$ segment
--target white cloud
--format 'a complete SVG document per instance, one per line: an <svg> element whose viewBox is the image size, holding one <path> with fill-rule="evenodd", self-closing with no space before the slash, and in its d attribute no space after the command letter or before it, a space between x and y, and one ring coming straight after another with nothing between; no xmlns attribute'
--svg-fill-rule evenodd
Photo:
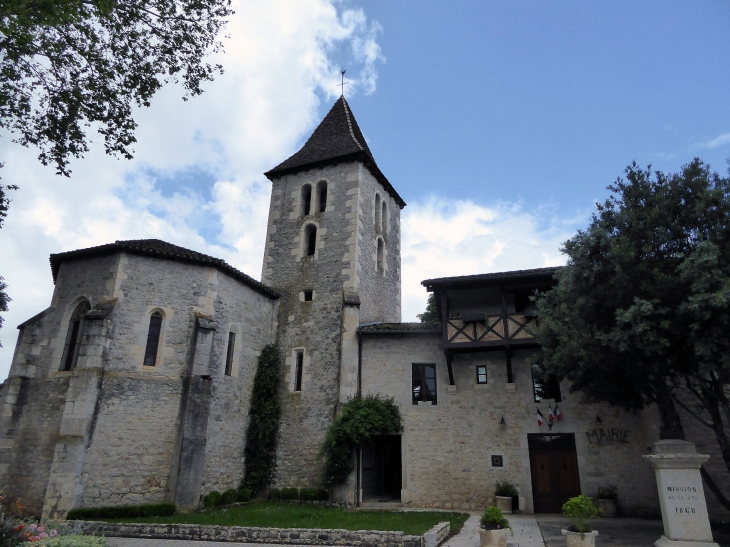
<svg viewBox="0 0 730 547"><path fill-rule="evenodd" d="M122 239L159 238L217 256L257 278L260 274L270 187L262 173L293 153L317 122L319 101L332 102L339 93L340 56L347 56L349 93L371 93L375 88L378 62L384 62L377 40L381 25L368 19L362 10L343 9L337 0L287 0L237 1L233 5L236 12L226 29L225 52L219 60L227 72L208 85L204 95L182 102L183 89L174 85L163 88L153 100L151 108L136 111L138 124L135 160L127 161L107 157L97 144L84 160L72 162L72 178L64 179L38 164L36 151L12 145L9 138L0 139L0 153L5 163L2 174L4 184L18 184L4 229L0 230L0 246L3 250L0 274L4 276L13 301L0 334L0 380L7 375L16 337L15 326L48 306L53 289L47 255ZM208 173L213 179L209 189L170 187L170 182L191 171ZM160 186L160 179L167 181L164 191Z"/></svg>
<svg viewBox="0 0 730 547"><path fill-rule="evenodd" d="M725 133L720 135L713 139L705 143L704 142L704 146L711 149L730 143L730 133Z"/></svg>
<svg viewBox="0 0 730 547"><path fill-rule="evenodd" d="M403 211L402 228L402 292L404 321L417 321L416 314L424 312L427 296L426 290L420 283L425 279L562 265L566 261L559 250L562 243L574 234L577 227L585 224L590 214L588 210L578 213L572 219L560 219L550 216L551 211L548 207L534 211L526 211L517 203L498 203L491 205L480 205L470 201L458 201L432 197L424 201L412 203Z"/></svg>

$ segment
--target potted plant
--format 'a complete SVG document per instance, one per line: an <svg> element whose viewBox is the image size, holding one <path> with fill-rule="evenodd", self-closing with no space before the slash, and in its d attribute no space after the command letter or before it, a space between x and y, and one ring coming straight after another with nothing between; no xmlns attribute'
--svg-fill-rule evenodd
<svg viewBox="0 0 730 547"><path fill-rule="evenodd" d="M603 486L599 486L598 491L598 506L602 513L601 517L617 517L617 487L614 485L605 485Z"/></svg>
<svg viewBox="0 0 730 547"><path fill-rule="evenodd" d="M595 544L595 537L599 534L591 528L591 520L599 515L601 511L594 504L592 499L583 495L579 495L568 500L562 507L562 513L570 518L571 524L568 528L562 530L562 534L567 537L567 547L593 547Z"/></svg>
<svg viewBox="0 0 730 547"><path fill-rule="evenodd" d="M506 547L507 543L506 534L508 528L512 534L512 528L500 509L495 506L490 506L485 511L480 521L480 527L479 531L480 539L480 547Z"/></svg>
<svg viewBox="0 0 730 547"><path fill-rule="evenodd" d="M513 507L513 499L519 499L519 493L514 484L508 481L501 481L496 483L496 489L495 494L497 507L504 513L512 513Z"/></svg>

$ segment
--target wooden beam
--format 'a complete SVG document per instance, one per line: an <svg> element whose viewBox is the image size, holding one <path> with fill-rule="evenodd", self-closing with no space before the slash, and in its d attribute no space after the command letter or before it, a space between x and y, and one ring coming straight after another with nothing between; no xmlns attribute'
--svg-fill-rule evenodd
<svg viewBox="0 0 730 547"><path fill-rule="evenodd" d="M447 348L444 352L446 359L447 366L449 378L449 385L453 386L455 385L452 367L452 361L453 357L450 351Z"/></svg>

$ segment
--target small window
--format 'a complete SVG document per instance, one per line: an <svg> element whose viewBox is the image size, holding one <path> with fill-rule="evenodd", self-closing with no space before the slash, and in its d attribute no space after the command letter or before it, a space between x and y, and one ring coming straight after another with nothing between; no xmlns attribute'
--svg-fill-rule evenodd
<svg viewBox="0 0 730 547"><path fill-rule="evenodd" d="M233 361L235 346L235 338L236 336L234 332L229 332L227 352L226 356L225 371L225 376L232 376L232 369Z"/></svg>
<svg viewBox="0 0 730 547"><path fill-rule="evenodd" d="M295 378L294 391L300 392L302 389L303 360L303 352L297 352L296 356L295 373Z"/></svg>
<svg viewBox="0 0 730 547"><path fill-rule="evenodd" d="M431 401L433 405L437 404L436 380L435 365L431 364L412 364L412 401L415 406L422 401Z"/></svg>
<svg viewBox="0 0 730 547"><path fill-rule="evenodd" d="M70 321L60 370L65 371L69 371L74 369L78 360L78 355L82 340L85 314L90 310L90 306L88 302L82 302L75 309Z"/></svg>
<svg viewBox="0 0 730 547"><path fill-rule="evenodd" d="M379 194L376 194L375 201L375 227L376 231L381 231L381 215L382 211L381 206L381 198Z"/></svg>
<svg viewBox="0 0 730 547"><path fill-rule="evenodd" d="M377 246L377 268L380 272L384 271L384 244L382 239L378 237Z"/></svg>
<svg viewBox="0 0 730 547"><path fill-rule="evenodd" d="M304 290L303 292L304 300L305 302L309 302L313 300L313 290Z"/></svg>
<svg viewBox="0 0 730 547"><path fill-rule="evenodd" d="M383 234L387 235L388 231L388 224L387 207L386 202L387 201L383 200L382 205L381 222L382 224L381 229Z"/></svg>
<svg viewBox="0 0 730 547"><path fill-rule="evenodd" d="M320 181L317 186L318 190L318 198L319 212L324 213L326 209L327 199L327 183L324 181Z"/></svg>
<svg viewBox="0 0 730 547"><path fill-rule="evenodd" d="M305 232L306 256L314 256L316 249L316 226L311 224L306 227Z"/></svg>
<svg viewBox="0 0 730 547"><path fill-rule="evenodd" d="M143 364L146 366L155 366L157 355L162 322L162 314L158 311L152 314L150 318L147 341Z"/></svg>
<svg viewBox="0 0 730 547"><path fill-rule="evenodd" d="M476 367L477 379L477 384L487 384L487 367L485 366L478 366Z"/></svg>
<svg viewBox="0 0 730 547"><path fill-rule="evenodd" d="M302 211L304 216L310 215L311 208L312 186L306 183L302 188Z"/></svg>
<svg viewBox="0 0 730 547"><path fill-rule="evenodd" d="M552 399L556 402L562 402L559 381L555 375L546 373L541 364L532 364L532 374L534 397L534 402L539 402L544 399Z"/></svg>

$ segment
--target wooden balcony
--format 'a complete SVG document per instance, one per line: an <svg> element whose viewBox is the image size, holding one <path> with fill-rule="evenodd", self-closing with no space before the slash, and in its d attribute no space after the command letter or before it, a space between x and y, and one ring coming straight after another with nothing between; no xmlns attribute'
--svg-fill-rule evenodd
<svg viewBox="0 0 730 547"><path fill-rule="evenodd" d="M448 319L446 323L445 341L447 346L456 349L461 347L535 345L536 341L535 327L538 325L537 318L520 314L509 314L511 315L489 316L484 315L483 319L467 316L460 319Z"/></svg>

